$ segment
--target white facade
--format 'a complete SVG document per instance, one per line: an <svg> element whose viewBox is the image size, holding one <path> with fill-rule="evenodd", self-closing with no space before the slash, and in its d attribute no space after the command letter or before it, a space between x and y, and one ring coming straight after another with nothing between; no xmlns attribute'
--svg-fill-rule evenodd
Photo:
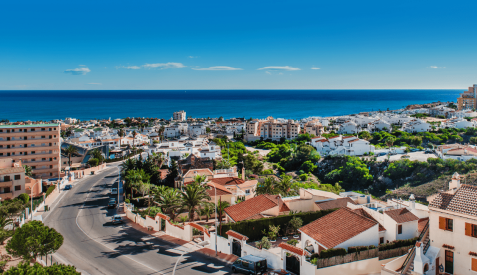
<svg viewBox="0 0 477 275"><path fill-rule="evenodd" d="M363 155L366 153L375 152L375 147L369 143L371 142L352 136L348 136L344 137L342 135L327 139L322 137L312 138L311 144L320 154L325 155Z"/></svg>

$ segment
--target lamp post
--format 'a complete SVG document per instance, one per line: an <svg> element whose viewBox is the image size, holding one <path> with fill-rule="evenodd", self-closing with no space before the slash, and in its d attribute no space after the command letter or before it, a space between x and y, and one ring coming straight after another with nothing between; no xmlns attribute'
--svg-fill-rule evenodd
<svg viewBox="0 0 477 275"><path fill-rule="evenodd" d="M117 166L118 170L118 186L117 190L118 196L118 201L117 203L118 207L118 211L119 209L120 197L119 192L121 181L120 173L121 171L119 166Z"/></svg>

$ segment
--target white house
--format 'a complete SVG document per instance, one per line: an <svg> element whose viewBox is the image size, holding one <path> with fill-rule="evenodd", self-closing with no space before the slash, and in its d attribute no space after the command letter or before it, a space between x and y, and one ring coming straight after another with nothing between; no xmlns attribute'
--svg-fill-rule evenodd
<svg viewBox="0 0 477 275"><path fill-rule="evenodd" d="M211 159L216 159L221 158L221 151L220 146L216 145L214 142L210 142L206 147L202 147L202 148L200 151L200 157L205 158L203 157L208 157Z"/></svg>
<svg viewBox="0 0 477 275"><path fill-rule="evenodd" d="M415 119L410 121L402 124L402 131L404 131L410 133L427 132L431 130L432 126L428 123L420 119Z"/></svg>
<svg viewBox="0 0 477 275"><path fill-rule="evenodd" d="M340 125L339 132L339 133L344 134L354 134L360 132L360 128L361 128L358 124L353 121L348 121Z"/></svg>
<svg viewBox="0 0 477 275"><path fill-rule="evenodd" d="M344 137L340 135L328 139L321 137L316 137L311 139L311 144L320 154L343 155L364 155L365 153L374 152L376 148L368 141L352 136L346 136Z"/></svg>

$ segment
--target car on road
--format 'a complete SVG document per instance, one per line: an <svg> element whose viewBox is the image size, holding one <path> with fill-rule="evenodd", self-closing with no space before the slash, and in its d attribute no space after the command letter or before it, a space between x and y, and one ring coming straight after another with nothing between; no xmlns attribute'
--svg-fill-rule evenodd
<svg viewBox="0 0 477 275"><path fill-rule="evenodd" d="M409 155L404 155L400 157L403 159L407 158L411 158L410 157Z"/></svg>
<svg viewBox="0 0 477 275"><path fill-rule="evenodd" d="M420 149L414 148L409 151L413 152L417 152L421 150Z"/></svg>
<svg viewBox="0 0 477 275"><path fill-rule="evenodd" d="M110 201L108 204L108 208L111 209L117 208L116 207L116 201Z"/></svg>
<svg viewBox="0 0 477 275"><path fill-rule="evenodd" d="M116 203L116 198L112 197L114 198L110 198L109 202L113 202Z"/></svg>
<svg viewBox="0 0 477 275"><path fill-rule="evenodd" d="M267 260L264 258L252 255L247 255L245 256L240 258L235 261L232 266L232 270L234 273L251 274L255 275L256 274L264 274L267 270Z"/></svg>
<svg viewBox="0 0 477 275"><path fill-rule="evenodd" d="M117 195L118 193L118 192L117 188L111 188L110 193L112 195Z"/></svg>
<svg viewBox="0 0 477 275"><path fill-rule="evenodd" d="M114 215L112 218L112 223L114 224L118 224L123 223L122 217L119 215Z"/></svg>
<svg viewBox="0 0 477 275"><path fill-rule="evenodd" d="M263 274L266 275L294 275L296 274L282 269L277 269L275 270L269 271Z"/></svg>
<svg viewBox="0 0 477 275"><path fill-rule="evenodd" d="M388 153L382 152L377 155L379 156L384 156Z"/></svg>
<svg viewBox="0 0 477 275"><path fill-rule="evenodd" d="M64 190L68 190L72 189L72 185L65 185Z"/></svg>

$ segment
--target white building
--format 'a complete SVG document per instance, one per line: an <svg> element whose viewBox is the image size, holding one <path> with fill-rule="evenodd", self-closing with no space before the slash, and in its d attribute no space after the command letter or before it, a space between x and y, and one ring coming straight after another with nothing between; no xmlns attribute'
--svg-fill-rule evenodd
<svg viewBox="0 0 477 275"><path fill-rule="evenodd" d="M186 119L186 112L183 110L176 112L173 113L173 120L178 121L185 121Z"/></svg>
<svg viewBox="0 0 477 275"><path fill-rule="evenodd" d="M339 132L341 134L355 134L360 132L361 130L361 126L359 126L356 122L352 121L347 121L340 125Z"/></svg>
<svg viewBox="0 0 477 275"><path fill-rule="evenodd" d="M415 119L410 121L402 124L402 131L404 131L410 133L427 132L431 130L432 128L432 126L428 123L420 119Z"/></svg>
<svg viewBox="0 0 477 275"><path fill-rule="evenodd" d="M344 136L339 135L328 139L321 137L316 137L311 139L311 145L322 155L363 155L366 153L375 152L375 147L370 142L363 139L360 139L354 136Z"/></svg>

